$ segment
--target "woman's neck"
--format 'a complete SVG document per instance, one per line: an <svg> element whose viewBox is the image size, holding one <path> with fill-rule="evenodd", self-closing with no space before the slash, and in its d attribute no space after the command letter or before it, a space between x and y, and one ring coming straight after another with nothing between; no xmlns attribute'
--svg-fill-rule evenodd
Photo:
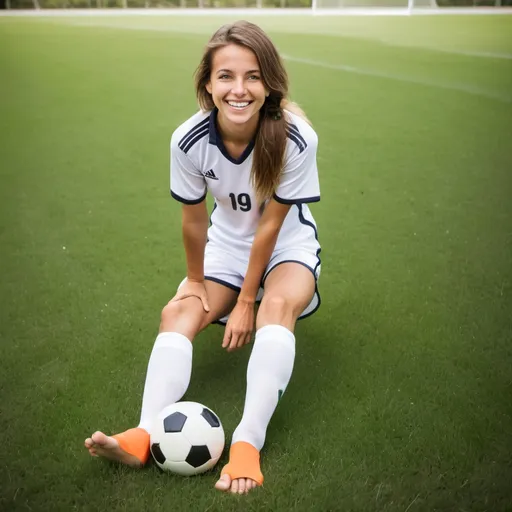
<svg viewBox="0 0 512 512"><path fill-rule="evenodd" d="M222 139L224 143L229 143L237 145L248 145L253 140L257 130L259 121L259 117L256 115L251 118L246 124L238 124L232 123L222 118L219 112L217 119L217 127Z"/></svg>

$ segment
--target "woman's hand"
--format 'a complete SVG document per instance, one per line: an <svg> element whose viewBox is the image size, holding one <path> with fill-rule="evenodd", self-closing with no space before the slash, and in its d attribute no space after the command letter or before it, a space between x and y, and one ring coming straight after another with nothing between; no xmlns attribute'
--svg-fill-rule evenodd
<svg viewBox="0 0 512 512"><path fill-rule="evenodd" d="M251 341L251 336L254 329L255 314L254 311L254 302L250 301L243 301L239 300L230 314L225 330L222 346L224 348L229 352L241 347Z"/></svg>
<svg viewBox="0 0 512 512"><path fill-rule="evenodd" d="M204 281L198 281L187 279L183 285L179 288L175 296L171 300L170 302L176 302L184 299L190 297L196 297L200 299L202 303L204 311L208 313L210 311L207 294L205 286Z"/></svg>

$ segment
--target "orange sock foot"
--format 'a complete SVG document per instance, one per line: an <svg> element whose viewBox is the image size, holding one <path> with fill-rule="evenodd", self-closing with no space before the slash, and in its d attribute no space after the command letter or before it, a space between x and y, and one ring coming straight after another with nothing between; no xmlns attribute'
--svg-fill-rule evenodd
<svg viewBox="0 0 512 512"><path fill-rule="evenodd" d="M233 444L230 449L229 463L221 470L221 475L228 474L232 480L240 478L249 478L257 482L260 487L263 483L264 479L260 469L260 452L252 445L242 441L240 441Z"/></svg>
<svg viewBox="0 0 512 512"><path fill-rule="evenodd" d="M118 442L121 449L140 460L141 464L143 465L148 461L150 450L150 437L146 430L139 428L133 428L121 433L113 436Z"/></svg>

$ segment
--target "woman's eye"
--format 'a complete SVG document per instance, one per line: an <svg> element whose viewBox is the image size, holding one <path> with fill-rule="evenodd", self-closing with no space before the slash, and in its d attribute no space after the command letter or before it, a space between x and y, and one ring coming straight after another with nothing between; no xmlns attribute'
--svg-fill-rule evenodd
<svg viewBox="0 0 512 512"><path fill-rule="evenodd" d="M219 76L219 79L228 79L229 77L229 75L225 74L223 74Z"/></svg>
<svg viewBox="0 0 512 512"><path fill-rule="evenodd" d="M248 78L251 80L259 80L259 76L257 75L252 75Z"/></svg>

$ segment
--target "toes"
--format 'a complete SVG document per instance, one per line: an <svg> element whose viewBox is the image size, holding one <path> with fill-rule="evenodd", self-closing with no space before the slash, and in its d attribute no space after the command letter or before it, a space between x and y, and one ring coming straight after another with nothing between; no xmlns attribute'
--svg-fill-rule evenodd
<svg viewBox="0 0 512 512"><path fill-rule="evenodd" d="M84 446L87 448L89 448L94 444L91 438L87 438L84 442Z"/></svg>
<svg viewBox="0 0 512 512"><path fill-rule="evenodd" d="M93 434L92 433L91 439L94 444L103 445L107 442L107 436L103 433L99 431L98 431Z"/></svg>
<svg viewBox="0 0 512 512"><path fill-rule="evenodd" d="M232 480L228 474L223 474L220 478L216 483L215 486L216 489L224 491L229 491L234 494L246 494L250 491L258 486L257 482L251 479L240 478Z"/></svg>
<svg viewBox="0 0 512 512"><path fill-rule="evenodd" d="M219 490L226 491L230 488L231 484L231 479L229 475L225 474L220 477L220 478L215 485L215 488Z"/></svg>

